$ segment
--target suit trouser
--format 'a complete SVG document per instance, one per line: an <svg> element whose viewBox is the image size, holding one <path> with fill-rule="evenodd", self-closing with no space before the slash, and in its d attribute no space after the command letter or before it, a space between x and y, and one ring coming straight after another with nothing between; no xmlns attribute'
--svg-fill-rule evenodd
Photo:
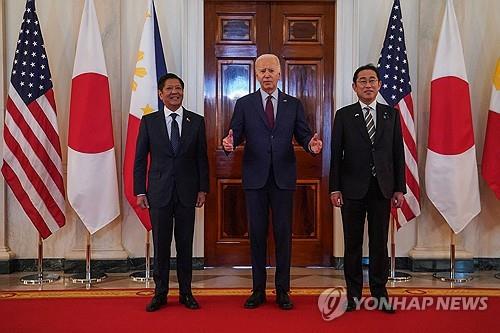
<svg viewBox="0 0 500 333"><path fill-rule="evenodd" d="M352 299L353 297L360 298L362 294L363 279L362 268L362 251L365 217L368 221L369 251L369 280L370 290L373 297L382 297L387 296L386 284L388 279L389 269L389 263L387 245L390 208L390 199L386 199L381 192L376 177L371 177L369 189L364 198L357 200L343 197L344 204L341 209L343 222L344 240L345 251L344 252L344 271L347 288L348 299Z"/></svg>
<svg viewBox="0 0 500 333"><path fill-rule="evenodd" d="M277 291L289 292L290 286L291 244L292 211L293 209L293 190L280 190L276 184L271 168L269 177L266 184L263 188L254 190L245 190L245 194L250 238L253 282L253 291L265 291L267 278L266 271L267 238L269 219L269 209L271 209L273 232L275 243L276 268L275 281L275 286Z"/></svg>
<svg viewBox="0 0 500 333"><path fill-rule="evenodd" d="M174 191L173 198L167 206L158 208L150 208L150 213L152 228L154 251L154 267L153 276L155 284L155 295L167 295L169 288L169 277L172 235L174 232L177 256L177 276L179 284L179 290L180 294L186 294L191 292L192 270L192 255L195 213L195 207L187 207L182 204L178 198L176 191Z"/></svg>

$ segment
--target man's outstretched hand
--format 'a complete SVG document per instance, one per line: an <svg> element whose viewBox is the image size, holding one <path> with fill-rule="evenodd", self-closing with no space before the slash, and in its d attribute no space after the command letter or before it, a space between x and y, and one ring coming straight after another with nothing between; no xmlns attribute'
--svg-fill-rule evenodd
<svg viewBox="0 0 500 333"><path fill-rule="evenodd" d="M322 142L319 138L318 134L316 132L313 137L311 139L309 143L309 147L312 153L313 152L314 154L318 154L321 152L322 146Z"/></svg>
<svg viewBox="0 0 500 333"><path fill-rule="evenodd" d="M228 135L224 138L223 137L222 143L225 151L230 152L234 151L234 146L233 133L232 129L229 129L229 131Z"/></svg>

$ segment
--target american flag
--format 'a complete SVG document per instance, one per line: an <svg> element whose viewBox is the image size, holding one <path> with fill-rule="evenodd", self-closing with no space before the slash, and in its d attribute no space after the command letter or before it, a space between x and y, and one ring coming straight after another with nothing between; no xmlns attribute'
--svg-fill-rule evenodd
<svg viewBox="0 0 500 333"><path fill-rule="evenodd" d="M10 83L5 115L4 134L3 164L1 171L7 183L28 217L37 229L41 237L45 239L65 224L65 203L61 153L57 122L56 108L49 67L38 19L35 10L35 0L27 0L16 49Z"/></svg>
<svg viewBox="0 0 500 333"><path fill-rule="evenodd" d="M409 72L402 17L399 0L395 0L392 9L387 29L385 38L378 65L382 83L382 87L380 93L389 105L399 110L401 115L401 124L403 135L405 155L405 162L406 166L405 170L407 193L401 210L393 213L399 227L410 221L420 214L420 192L417 161L418 161L417 154L413 104L411 90L411 86Z"/></svg>

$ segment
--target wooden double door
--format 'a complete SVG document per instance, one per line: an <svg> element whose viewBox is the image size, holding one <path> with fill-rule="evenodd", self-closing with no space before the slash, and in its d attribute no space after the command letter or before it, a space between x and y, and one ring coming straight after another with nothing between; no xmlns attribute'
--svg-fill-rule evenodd
<svg viewBox="0 0 500 333"><path fill-rule="evenodd" d="M295 143L298 179L294 199L292 238L292 265L300 266L313 265L330 265L332 251L332 211L328 194L328 178L330 158L330 141L332 118L334 62L334 1L305 1L299 2L267 1L205 1L205 111L210 169L211 189L205 207L205 263L210 266L229 265L249 265L251 260L246 209L241 180L241 167L244 144L228 157L223 151L221 141L227 133L236 100L241 97L258 89L259 85L255 78L254 65L256 57L264 53L275 53L281 60L281 78L278 85L281 90L300 99L304 106L308 125L323 139L323 152L314 158ZM269 265L274 265L274 242L269 231L268 250Z"/></svg>

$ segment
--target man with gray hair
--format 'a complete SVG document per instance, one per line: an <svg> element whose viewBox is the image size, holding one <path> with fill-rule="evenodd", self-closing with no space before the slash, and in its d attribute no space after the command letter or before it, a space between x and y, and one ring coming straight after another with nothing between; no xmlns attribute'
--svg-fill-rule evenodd
<svg viewBox="0 0 500 333"><path fill-rule="evenodd" d="M293 137L307 151L314 155L320 153L323 144L317 134L313 134L306 121L302 103L296 98L282 92L277 87L280 76L280 63L278 57L272 54L264 54L257 58L255 63L256 77L260 85L260 89L237 100L227 136L223 140L223 146L227 155L245 140L242 181L245 195L251 250L253 285L253 293L244 303L244 308L256 308L265 302L267 235L269 220L269 208L271 208L273 232L276 245L276 274L275 278L276 302L281 309L288 310L294 308L288 294L290 289L291 241L293 205L293 194L296 187L296 160L292 141Z"/></svg>

